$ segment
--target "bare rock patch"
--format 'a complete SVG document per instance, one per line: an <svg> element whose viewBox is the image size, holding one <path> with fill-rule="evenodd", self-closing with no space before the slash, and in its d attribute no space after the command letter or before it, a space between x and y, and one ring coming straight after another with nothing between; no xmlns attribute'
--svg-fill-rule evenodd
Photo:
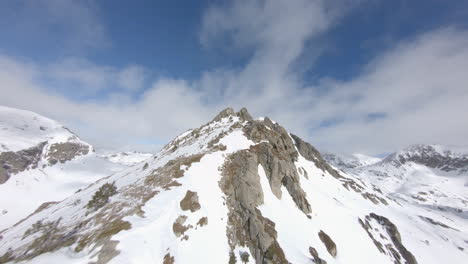
<svg viewBox="0 0 468 264"><path fill-rule="evenodd" d="M191 228L193 227L191 225L185 226L184 223L186 222L187 218L187 216L182 215L177 218L173 224L173 231L176 236L179 237L183 236L185 232Z"/></svg>
<svg viewBox="0 0 468 264"><path fill-rule="evenodd" d="M321 241L323 242L331 256L336 257L337 253L337 250L336 245L329 235L328 235L323 231L321 230L318 234Z"/></svg>
<svg viewBox="0 0 468 264"><path fill-rule="evenodd" d="M180 206L182 210L186 211L191 210L189 211L194 212L200 209L201 207L199 203L199 201L197 193L189 190L186 193L185 197L180 201Z"/></svg>

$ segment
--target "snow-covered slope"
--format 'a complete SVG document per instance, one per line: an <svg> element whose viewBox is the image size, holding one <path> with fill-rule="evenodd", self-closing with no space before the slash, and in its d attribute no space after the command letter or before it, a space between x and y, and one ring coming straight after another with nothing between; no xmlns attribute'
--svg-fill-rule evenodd
<svg viewBox="0 0 468 264"><path fill-rule="evenodd" d="M357 167L346 171L349 173L355 175L364 181L372 183L380 188L390 196L401 201L406 201L422 208L427 208L437 211L450 219L454 216L468 218L468 149L463 147L435 145L422 145L421 144L411 146L390 155L381 161L372 165Z"/></svg>
<svg viewBox="0 0 468 264"><path fill-rule="evenodd" d="M244 108L237 113L228 108L215 117L211 122L178 136L150 159L100 180L56 204L46 204L22 222L0 233L0 263L19 261L31 263L288 263L445 263L463 264L468 260L468 219L462 215L445 215L435 210L392 198L376 186L361 180L356 176L336 171L326 163L316 149L268 118L253 120Z"/></svg>
<svg viewBox="0 0 468 264"><path fill-rule="evenodd" d="M27 111L0 106L0 230L9 227L28 215L44 202L59 201L100 178L122 169L124 167L112 163L102 158L97 157L91 145L81 140L74 134L57 122L34 113Z"/></svg>
<svg viewBox="0 0 468 264"><path fill-rule="evenodd" d="M131 152L105 153L101 154L100 156L114 163L123 165L128 166L132 166L145 160L153 156L153 154L147 153L138 152L134 151L135 152Z"/></svg>

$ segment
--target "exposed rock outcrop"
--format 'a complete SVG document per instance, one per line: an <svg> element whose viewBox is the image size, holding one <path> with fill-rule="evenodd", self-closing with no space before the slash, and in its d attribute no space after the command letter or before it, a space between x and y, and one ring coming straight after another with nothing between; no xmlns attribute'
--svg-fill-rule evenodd
<svg viewBox="0 0 468 264"><path fill-rule="evenodd" d="M174 264L175 262L174 256L172 256L168 253L164 256L163 263L164 264Z"/></svg>
<svg viewBox="0 0 468 264"><path fill-rule="evenodd" d="M277 233L275 229L275 223L263 216L257 207L263 203L264 198L258 171L259 165L262 166L268 179L273 194L280 199L282 195L281 189L283 185L299 209L307 215L311 213L311 207L300 184L299 174L295 165L298 155L294 143L286 130L266 117L264 120L248 120L243 128L244 136L258 144L247 150L243 150L230 155L223 168L223 177L220 183L221 188L227 197L226 202L229 209L228 227L228 239L233 250L237 245L248 246L257 263L288 263L283 252L277 240ZM245 111L242 115L250 117Z"/></svg>
<svg viewBox="0 0 468 264"><path fill-rule="evenodd" d="M327 262L319 257L319 255L317 251L314 247L309 247L309 252L313 258L313 262L317 264L327 264Z"/></svg>
<svg viewBox="0 0 468 264"><path fill-rule="evenodd" d="M78 143L68 142L64 142L62 143L56 143L51 145L48 152L47 159L49 164L53 165L57 163L57 162L64 163L73 159L78 156L89 154L90 146Z"/></svg>
<svg viewBox="0 0 468 264"><path fill-rule="evenodd" d="M198 196L196 192L193 192L189 190L186 193L185 197L181 200L180 205L181 209L185 211L191 210L189 211L194 212L200 209L201 207L198 200Z"/></svg>
<svg viewBox="0 0 468 264"><path fill-rule="evenodd" d="M47 142L43 142L33 147L15 152L8 151L0 153L0 184L6 182L11 176L15 174L23 171L27 169L32 169L37 168L39 162L45 146Z"/></svg>
<svg viewBox="0 0 468 264"><path fill-rule="evenodd" d="M223 110L217 115L215 117L212 121L216 122L221 120L221 119L226 117L235 116L239 117L241 121L251 121L252 119L252 117L246 108L241 108L239 112L235 112L233 108L229 107Z"/></svg>
<svg viewBox="0 0 468 264"><path fill-rule="evenodd" d="M310 214L312 210L304 192L300 185L299 174L295 165L298 155L293 142L285 129L279 125L272 122L266 117L264 121L252 120L245 125L243 130L246 137L259 144L249 150L257 154L257 159L264 169L269 181L273 193L279 198L281 198L281 186L285 186L291 196L298 207L306 214Z"/></svg>
<svg viewBox="0 0 468 264"><path fill-rule="evenodd" d="M257 207L263 203L263 195L258 174L258 160L256 155L248 151L240 151L230 156L223 169L223 177L220 183L220 187L226 195L226 203L229 209L228 222L228 240L232 250L238 245L249 247L250 251L255 259L257 263L288 263L281 248L276 240L277 236L274 223L267 218L263 217Z"/></svg>
<svg viewBox="0 0 468 264"><path fill-rule="evenodd" d="M318 234L318 235L320 239L324 244L326 246L327 250L331 256L336 257L337 253L337 250L336 245L332 239L323 231L321 230Z"/></svg>
<svg viewBox="0 0 468 264"><path fill-rule="evenodd" d="M187 216L179 216L176 220L173 225L173 230L174 234L178 237L183 236L186 231L192 227L191 225L186 226L186 225L183 224L186 222L187 218Z"/></svg>

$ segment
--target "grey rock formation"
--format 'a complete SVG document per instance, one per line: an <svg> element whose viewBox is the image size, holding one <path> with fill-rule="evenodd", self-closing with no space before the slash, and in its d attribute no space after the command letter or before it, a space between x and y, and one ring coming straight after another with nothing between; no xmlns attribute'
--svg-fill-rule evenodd
<svg viewBox="0 0 468 264"><path fill-rule="evenodd" d="M46 158L49 164L54 166L57 162L64 163L73 159L78 156L88 154L90 150L89 146L83 144L70 142L58 143L53 144L46 150L47 142L41 142L41 143L33 147L15 152L9 151L0 153L0 184L4 183L13 175L28 169L36 169L44 153L47 152Z"/></svg>
<svg viewBox="0 0 468 264"><path fill-rule="evenodd" d="M327 262L319 257L319 255L317 251L314 247L309 247L309 252L313 258L314 263L319 264L327 264Z"/></svg>
<svg viewBox="0 0 468 264"><path fill-rule="evenodd" d="M78 156L84 155L88 154L90 150L88 145L70 142L65 142L63 143L56 143L51 145L48 152L47 159L49 164L53 165L57 163L57 162L64 163L73 159Z"/></svg>
<svg viewBox="0 0 468 264"><path fill-rule="evenodd" d="M241 120L247 121L251 121L252 119L252 117L248 111L244 106L243 108L241 108L239 112L238 111L237 116L239 116Z"/></svg>
<svg viewBox="0 0 468 264"><path fill-rule="evenodd" d="M43 142L35 146L28 149L22 150L15 152L4 152L0 153L0 184L4 183L13 175L27 169L31 169L36 168L43 152L43 149L47 142Z"/></svg>
<svg viewBox="0 0 468 264"><path fill-rule="evenodd" d="M235 111L231 107L227 107L229 108L226 108L219 113L213 118L212 122L215 121L219 121L223 118L228 117L232 115L236 115Z"/></svg>
<svg viewBox="0 0 468 264"><path fill-rule="evenodd" d="M215 117L212 121L219 121L223 118L231 116L235 116L239 117L242 121L248 121L252 120L252 118L250 114L246 108L241 108L239 112L235 112L232 107L229 107L223 110L217 115Z"/></svg>
<svg viewBox="0 0 468 264"><path fill-rule="evenodd" d="M337 249L336 245L329 235L327 235L322 229L318 234L318 235L320 239L324 244L331 256L336 257L337 253Z"/></svg>
<svg viewBox="0 0 468 264"><path fill-rule="evenodd" d="M279 198L281 198L281 186L285 186L298 207L306 214L311 213L311 208L300 185L299 176L298 172L294 163L297 160L298 154L290 137L285 129L277 124L274 124L266 118L264 121L249 121L243 130L246 137L259 144L250 149L257 154L259 162L263 167L268 178L273 192Z"/></svg>
<svg viewBox="0 0 468 264"><path fill-rule="evenodd" d="M181 209L185 211L189 211L194 212L200 209L201 207L199 202L197 193L189 190L186 193L185 197L181 200L180 205Z"/></svg>
<svg viewBox="0 0 468 264"><path fill-rule="evenodd" d="M284 186L299 209L307 215L311 213L311 207L300 184L300 176L295 165L298 155L296 148L287 131L282 127L266 118L262 121L249 119L243 128L244 136L258 144L249 149L240 151L233 154L228 158L223 168L223 177L219 185L226 196L226 200L229 210L229 219L228 237L232 250L238 245L248 246L257 263L288 263L277 240L277 233L275 229L275 223L264 217L257 207L263 203L263 193L258 172L259 164L263 167L272 191L279 199L283 195L280 188Z"/></svg>
<svg viewBox="0 0 468 264"><path fill-rule="evenodd" d="M277 241L277 233L275 229L275 223L264 217L256 207L263 203L263 194L258 173L258 160L256 155L248 151L239 151L229 157L223 168L223 177L220 182L220 186L226 196L226 203L229 209L228 222L228 239L232 250L238 245L249 247L250 251L255 259L257 263L287 263L284 254Z"/></svg>

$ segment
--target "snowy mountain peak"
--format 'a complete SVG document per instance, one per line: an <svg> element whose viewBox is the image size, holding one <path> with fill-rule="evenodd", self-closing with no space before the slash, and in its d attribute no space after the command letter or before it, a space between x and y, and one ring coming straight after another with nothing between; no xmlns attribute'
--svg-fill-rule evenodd
<svg viewBox="0 0 468 264"><path fill-rule="evenodd" d="M58 262L91 263L328 263L439 263L443 261L457 263L466 258L465 244L467 227L466 221L456 218L446 219L430 209L420 208L391 197L380 189L353 176L334 170L314 147L267 118L253 120L246 110L237 111L227 108L205 125L179 135L151 158L101 179L58 203L46 203L28 217L0 233L0 262L54 263Z"/></svg>
<svg viewBox="0 0 468 264"><path fill-rule="evenodd" d="M40 143L48 141L49 143L53 143L69 141L79 141L78 137L68 129L56 121L50 119L29 111L0 106L0 152L11 151L17 151L30 148L36 146Z"/></svg>
<svg viewBox="0 0 468 264"><path fill-rule="evenodd" d="M429 168L436 169L446 172L458 172L459 174L468 172L468 148L452 146L434 145L427 145L419 144L410 146L400 151L390 155L382 161L386 163L392 163L398 166L411 162L429 167Z"/></svg>
<svg viewBox="0 0 468 264"><path fill-rule="evenodd" d="M44 167L66 162L79 156L86 155L94 151L92 146L78 138L74 133L57 122L29 111L0 106L0 184L4 183L12 176L23 171L40 167Z"/></svg>

